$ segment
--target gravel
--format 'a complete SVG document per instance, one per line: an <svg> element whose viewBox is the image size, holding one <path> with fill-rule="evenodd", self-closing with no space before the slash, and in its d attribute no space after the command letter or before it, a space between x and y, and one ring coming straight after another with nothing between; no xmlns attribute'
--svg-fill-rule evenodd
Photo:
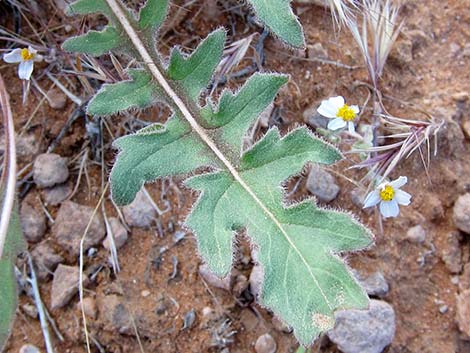
<svg viewBox="0 0 470 353"><path fill-rule="evenodd" d="M62 184L56 185L54 187L46 188L42 189L41 192L44 202L48 205L56 206L59 205L68 198L71 194L73 190L71 182L67 182Z"/></svg>
<svg viewBox="0 0 470 353"><path fill-rule="evenodd" d="M423 243L426 239L426 232L422 226L421 225L417 225L407 230L406 239L411 242L414 243Z"/></svg>
<svg viewBox="0 0 470 353"><path fill-rule="evenodd" d="M275 353L277 349L277 346L275 341L271 335L267 333L260 336L259 336L255 344L255 349L256 353Z"/></svg>
<svg viewBox="0 0 470 353"><path fill-rule="evenodd" d="M127 230L118 219L113 217L114 218L109 218L109 223L116 248L117 249L121 248L126 242L128 238L128 234ZM108 234L108 236L104 239L103 244L103 245L106 249L110 249L110 243L109 238L112 234Z"/></svg>
<svg viewBox="0 0 470 353"><path fill-rule="evenodd" d="M456 231L450 232L447 236L446 242L443 244L441 252L441 257L450 273L455 274L461 273L462 267L462 251L460 245L460 233Z"/></svg>
<svg viewBox="0 0 470 353"><path fill-rule="evenodd" d="M147 197L141 189L137 194L133 202L130 204L123 207L123 212L125 220L129 226L145 228L150 227L153 223L157 215L156 211Z"/></svg>
<svg viewBox="0 0 470 353"><path fill-rule="evenodd" d="M340 190L339 186L337 185L334 177L329 173L325 171L318 166L312 166L312 167L308 176L306 186L309 192L316 196L320 201L328 203L334 200L337 196Z"/></svg>
<svg viewBox="0 0 470 353"><path fill-rule="evenodd" d="M47 242L44 242L39 244L32 250L31 254L35 264L37 277L42 280L46 279L55 269L58 264L64 261L63 257L56 253L53 247Z"/></svg>
<svg viewBox="0 0 470 353"><path fill-rule="evenodd" d="M46 230L46 218L43 212L36 209L28 203L23 202L21 206L20 213L20 217L21 227L24 235L27 241L35 243L40 241L43 237Z"/></svg>
<svg viewBox="0 0 470 353"><path fill-rule="evenodd" d="M467 289L457 296L457 303L456 318L460 331L468 337L466 338L470 338L470 319L469 321L470 313L470 289Z"/></svg>
<svg viewBox="0 0 470 353"><path fill-rule="evenodd" d="M373 273L369 275L362 274L355 270L352 270L354 276L366 291L368 295L373 296L383 297L387 294L389 290L389 286L382 272L378 271Z"/></svg>
<svg viewBox="0 0 470 353"><path fill-rule="evenodd" d="M70 201L66 201L61 205L54 225L52 230L58 244L72 255L79 255L80 249L80 242L89 222L93 215L94 209L90 207L84 206ZM95 214L86 235L84 243L84 252L91 247L99 244L105 235L105 228L102 220L100 214Z"/></svg>
<svg viewBox="0 0 470 353"><path fill-rule="evenodd" d="M457 200L453 208L453 219L456 227L460 230L465 233L470 234L470 192L460 196Z"/></svg>
<svg viewBox="0 0 470 353"><path fill-rule="evenodd" d="M51 294L51 308L54 310L63 307L69 303L70 301L78 291L79 279L79 267L68 266L60 264L54 273L54 278L52 283ZM87 279L84 274L84 280L86 283Z"/></svg>
<svg viewBox="0 0 470 353"><path fill-rule="evenodd" d="M369 310L351 310L339 311L336 316L336 325L334 329L328 332L328 336L332 342L334 342L343 353L381 353L393 340L395 333L395 314L393 309L388 303L378 300L371 300Z"/></svg>
<svg viewBox="0 0 470 353"><path fill-rule="evenodd" d="M52 153L45 153L37 156L34 162L33 167L33 178L36 185L41 188L51 187L57 184L61 184L67 180L69 176L69 171L67 165L67 159L60 156L60 155Z"/></svg>

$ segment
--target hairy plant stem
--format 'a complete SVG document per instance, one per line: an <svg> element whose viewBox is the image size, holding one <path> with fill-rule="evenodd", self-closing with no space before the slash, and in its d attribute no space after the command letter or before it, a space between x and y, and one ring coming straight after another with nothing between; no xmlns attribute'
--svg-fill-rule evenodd
<svg viewBox="0 0 470 353"><path fill-rule="evenodd" d="M316 277L313 273L307 261L295 244L293 242L281 224L274 215L262 202L241 177L236 169L224 155L208 135L205 129L200 126L184 102L170 85L158 68L148 50L131 24L120 4L115 0L105 0L125 31L143 61L148 68L152 75L194 130L204 142L224 165L228 170L232 176L241 186L255 201L276 226L289 244L305 265L313 281L318 288L327 306L333 311L333 308Z"/></svg>

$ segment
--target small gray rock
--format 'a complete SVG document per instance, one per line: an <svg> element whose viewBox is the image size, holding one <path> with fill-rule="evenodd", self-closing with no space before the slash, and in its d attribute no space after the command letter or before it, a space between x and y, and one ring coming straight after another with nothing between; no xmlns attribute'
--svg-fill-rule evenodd
<svg viewBox="0 0 470 353"><path fill-rule="evenodd" d="M80 249L80 242L88 223L92 217L94 212L93 208L77 204L70 201L66 201L61 206L52 229L54 235L59 245L73 255L79 255ZM95 214L87 233L84 243L84 252L91 247L99 244L105 235L105 228L101 217L99 214Z"/></svg>
<svg viewBox="0 0 470 353"><path fill-rule="evenodd" d="M40 353L40 351L36 346L29 344L25 344L27 345L24 345L20 348L19 353Z"/></svg>
<svg viewBox="0 0 470 353"><path fill-rule="evenodd" d="M109 218L109 225L110 225L116 248L117 249L121 248L124 245L128 238L128 234L127 230L122 224L119 220L118 218L112 217L114 218ZM108 234L108 236L104 239L103 244L104 247L109 250L110 248L110 242L109 238L112 234Z"/></svg>
<svg viewBox="0 0 470 353"><path fill-rule="evenodd" d="M408 230L406 234L406 239L411 242L414 243L424 243L424 242L426 238L426 232L422 226L420 225L416 225Z"/></svg>
<svg viewBox="0 0 470 353"><path fill-rule="evenodd" d="M68 198L71 194L73 190L72 185L70 182L66 183L60 184L50 188L45 188L41 190L41 192L44 202L49 205L56 206L60 204Z"/></svg>
<svg viewBox="0 0 470 353"><path fill-rule="evenodd" d="M57 88L52 88L47 94L48 102L51 108L52 108L56 110L60 110L64 108L66 104L67 100L67 96L59 89Z"/></svg>
<svg viewBox="0 0 470 353"><path fill-rule="evenodd" d="M453 208L453 219L455 224L458 229L465 233L470 234L470 192L460 196L457 200Z"/></svg>
<svg viewBox="0 0 470 353"><path fill-rule="evenodd" d="M316 104L315 104L306 109L303 113L303 116L304 122L315 128L319 128L326 129L329 121L330 121L328 118L324 117L317 112L318 105Z"/></svg>
<svg viewBox="0 0 470 353"><path fill-rule="evenodd" d="M49 274L53 272L58 264L64 261L63 257L56 253L52 246L45 242L38 245L33 249L31 253L36 269L36 274L39 279L43 280L47 278Z"/></svg>
<svg viewBox="0 0 470 353"><path fill-rule="evenodd" d="M220 278L212 272L207 264L201 264L199 267L199 274L209 285L229 291L231 287L232 278L230 274L228 275L224 278Z"/></svg>
<svg viewBox="0 0 470 353"><path fill-rule="evenodd" d="M259 336L255 344L255 349L256 353L275 353L277 349L277 345L275 341L271 335L267 333L260 336Z"/></svg>
<svg viewBox="0 0 470 353"><path fill-rule="evenodd" d="M334 329L328 332L328 336L332 342L334 342L343 353L381 353L385 347L391 343L395 334L395 314L393 309L388 303L378 300L371 300L369 310L348 310L336 312L336 325Z"/></svg>
<svg viewBox="0 0 470 353"><path fill-rule="evenodd" d="M27 303L25 305L24 303L21 307L25 314L34 319L37 319L38 317L38 311L35 305Z"/></svg>
<svg viewBox="0 0 470 353"><path fill-rule="evenodd" d="M123 207L123 212L125 220L129 226L140 227L145 228L151 226L157 214L151 203L146 196L142 190L137 193L137 194L133 202L130 204Z"/></svg>
<svg viewBox="0 0 470 353"><path fill-rule="evenodd" d="M24 201L21 206L20 213L20 217L21 227L24 235L26 239L30 242L39 242L43 237L46 230L46 218L43 212L37 210L32 206Z"/></svg>
<svg viewBox="0 0 470 353"><path fill-rule="evenodd" d="M390 53L390 60L394 62L401 67L406 65L413 61L413 43L409 40L405 39L401 39L394 44Z"/></svg>
<svg viewBox="0 0 470 353"><path fill-rule="evenodd" d="M87 297L83 299L83 304L79 301L77 304L77 309L81 311L83 305L83 310L86 316L91 319L95 320L97 316L97 307L95 299L91 297Z"/></svg>
<svg viewBox="0 0 470 353"><path fill-rule="evenodd" d="M313 165L308 176L306 186L309 192L316 196L320 201L326 202L330 202L334 200L337 196L340 190L339 186L337 185L334 177L330 174L319 167L319 166Z"/></svg>
<svg viewBox="0 0 470 353"><path fill-rule="evenodd" d="M462 269L462 251L460 245L460 236L459 232L455 231L449 233L442 249L441 257L450 273L455 274L460 273Z"/></svg>
<svg viewBox="0 0 470 353"><path fill-rule="evenodd" d="M312 45L308 45L308 56L309 58L328 59L328 53L321 43L316 43Z"/></svg>
<svg viewBox="0 0 470 353"><path fill-rule="evenodd" d="M51 291L51 308L54 310L63 307L69 303L69 302L78 291L79 281L79 268L72 266L68 266L60 264L57 268L54 274ZM87 280L87 276L83 274L85 283Z"/></svg>
<svg viewBox="0 0 470 353"><path fill-rule="evenodd" d="M130 334L134 333L130 319L129 313L121 299L121 298L116 295L112 294L104 297L99 303L100 318L102 314L104 320L112 329L116 329L119 333L124 334Z"/></svg>
<svg viewBox="0 0 470 353"><path fill-rule="evenodd" d="M457 301L456 318L460 331L468 338L470 338L470 319L469 321L470 313L470 288L460 293L457 297Z"/></svg>
<svg viewBox="0 0 470 353"><path fill-rule="evenodd" d="M264 271L261 265L257 264L255 264L252 269L249 280L251 293L253 294L255 298L259 298L261 294L264 277Z"/></svg>
<svg viewBox="0 0 470 353"><path fill-rule="evenodd" d="M51 153L45 153L37 156L34 162L33 167L33 177L34 181L38 187L42 188L51 187L57 184L61 184L67 180L69 176L69 171L67 165L67 159L62 157L57 154Z"/></svg>
<svg viewBox="0 0 470 353"><path fill-rule="evenodd" d="M363 208L366 195L366 193L362 190L360 188L356 187L351 190L350 194L350 198L353 204L363 211L368 214L371 214L374 210L373 206L368 208Z"/></svg>
<svg viewBox="0 0 470 353"><path fill-rule="evenodd" d="M382 297L386 295L389 290L389 286L382 272L377 271L369 275L362 274L355 270L352 270L354 276L366 291L368 295Z"/></svg>

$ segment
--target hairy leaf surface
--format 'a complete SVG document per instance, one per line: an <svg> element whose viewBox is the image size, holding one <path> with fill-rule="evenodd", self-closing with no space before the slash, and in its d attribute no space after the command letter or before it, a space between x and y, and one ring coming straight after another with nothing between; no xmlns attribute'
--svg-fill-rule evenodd
<svg viewBox="0 0 470 353"><path fill-rule="evenodd" d="M14 265L17 254L27 248L22 235L17 208L15 207L12 212L9 224L7 236L2 256L0 260L0 277L1 281L0 290L0 351L2 351L10 334L11 327L14 321L17 305L18 296L17 289L17 282L14 273ZM4 194L0 192L0 196Z"/></svg>
<svg viewBox="0 0 470 353"><path fill-rule="evenodd" d="M302 343L309 344L321 333L333 327L335 310L349 308L366 308L368 299L337 254L367 247L373 239L368 231L348 214L319 208L312 199L290 205L285 205L282 185L289 177L300 173L307 163L331 164L342 158L338 150L315 137L303 126L282 137L277 129L273 128L248 150L243 149L245 136L262 111L272 103L277 92L287 81L288 77L277 74L255 74L236 92L225 90L218 99L209 98L202 108L199 104L202 93L207 86L221 57L226 33L222 30L213 31L189 56L176 49L172 51L167 66L155 50L156 44L146 42L147 34L140 34L143 11L154 11L154 17L147 13L148 18L162 18L166 12L166 1L150 1L142 10L140 16L128 16L130 12L117 0L106 0L109 19L118 32L129 36L122 40L128 52L138 53L137 61L145 64L131 81L105 86L90 103L88 110L98 114L108 114L128 108L145 106L157 100L164 102L173 110L173 116L164 124L154 124L132 135L119 138L114 145L121 150L111 174L113 199L120 205L131 202L144 183L166 176L196 174L186 181L187 186L199 192L199 197L185 223L197 235L199 251L204 260L218 276L226 276L231 269L235 235L244 229L258 252L257 260L264 270L264 281L260 301L272 310L294 329L294 333ZM268 1L264 9L272 9L276 1ZM289 9L289 1L282 1L283 9ZM157 19L152 28L156 32L160 23ZM86 9L85 2L90 0L80 0L81 6ZM133 90L141 90L141 94L133 94Z"/></svg>
<svg viewBox="0 0 470 353"><path fill-rule="evenodd" d="M302 26L293 12L291 6L290 7L291 0L248 0L253 7L260 20L278 37L288 44L294 47L303 48L305 45L305 41Z"/></svg>

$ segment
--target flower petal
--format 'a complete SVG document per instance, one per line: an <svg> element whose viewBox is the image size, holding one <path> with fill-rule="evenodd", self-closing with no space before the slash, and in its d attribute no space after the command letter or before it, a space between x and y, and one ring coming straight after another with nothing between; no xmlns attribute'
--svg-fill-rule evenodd
<svg viewBox="0 0 470 353"><path fill-rule="evenodd" d="M377 205L380 201L380 195L378 190L372 190L367 196L364 201L364 205L363 208L366 208L371 207Z"/></svg>
<svg viewBox="0 0 470 353"><path fill-rule="evenodd" d="M401 187L407 183L407 177L405 176L400 176L400 177L393 181L389 183L394 189L395 190L399 189Z"/></svg>
<svg viewBox="0 0 470 353"><path fill-rule="evenodd" d="M353 110L353 112L356 114L358 114L360 110L359 111L359 107L357 105L353 105L349 107Z"/></svg>
<svg viewBox="0 0 470 353"><path fill-rule="evenodd" d="M355 132L355 127L353 122L352 121L347 123L348 125L348 129L349 133L354 134Z"/></svg>
<svg viewBox="0 0 470 353"><path fill-rule="evenodd" d="M26 60L28 61L21 62L19 65L18 70L18 74L19 78L25 80L29 80L31 75L32 74L34 65L33 60Z"/></svg>
<svg viewBox="0 0 470 353"><path fill-rule="evenodd" d="M344 98L340 96L336 96L338 97L332 97L327 100L323 100L320 105L320 106L317 110L317 112L323 116L330 118L336 118L338 110L344 105Z"/></svg>
<svg viewBox="0 0 470 353"><path fill-rule="evenodd" d="M408 193L404 191L400 190L396 190L395 193L395 198L398 203L398 204L402 205L407 206L411 203L411 198L412 196Z"/></svg>
<svg viewBox="0 0 470 353"><path fill-rule="evenodd" d="M19 48L17 48L8 53L3 55L3 60L8 63L18 63L22 61L21 53L21 49Z"/></svg>
<svg viewBox="0 0 470 353"><path fill-rule="evenodd" d="M336 130L345 127L347 123L342 119L340 118L335 118L329 122L327 127L331 130Z"/></svg>
<svg viewBox="0 0 470 353"><path fill-rule="evenodd" d="M380 211L382 215L386 218L390 217L394 217L398 216L399 212L399 207L397 202L394 198L390 201L382 201L380 204Z"/></svg>
<svg viewBox="0 0 470 353"><path fill-rule="evenodd" d="M34 48L30 46L28 46L28 51L33 54L36 54L37 52L38 51Z"/></svg>

